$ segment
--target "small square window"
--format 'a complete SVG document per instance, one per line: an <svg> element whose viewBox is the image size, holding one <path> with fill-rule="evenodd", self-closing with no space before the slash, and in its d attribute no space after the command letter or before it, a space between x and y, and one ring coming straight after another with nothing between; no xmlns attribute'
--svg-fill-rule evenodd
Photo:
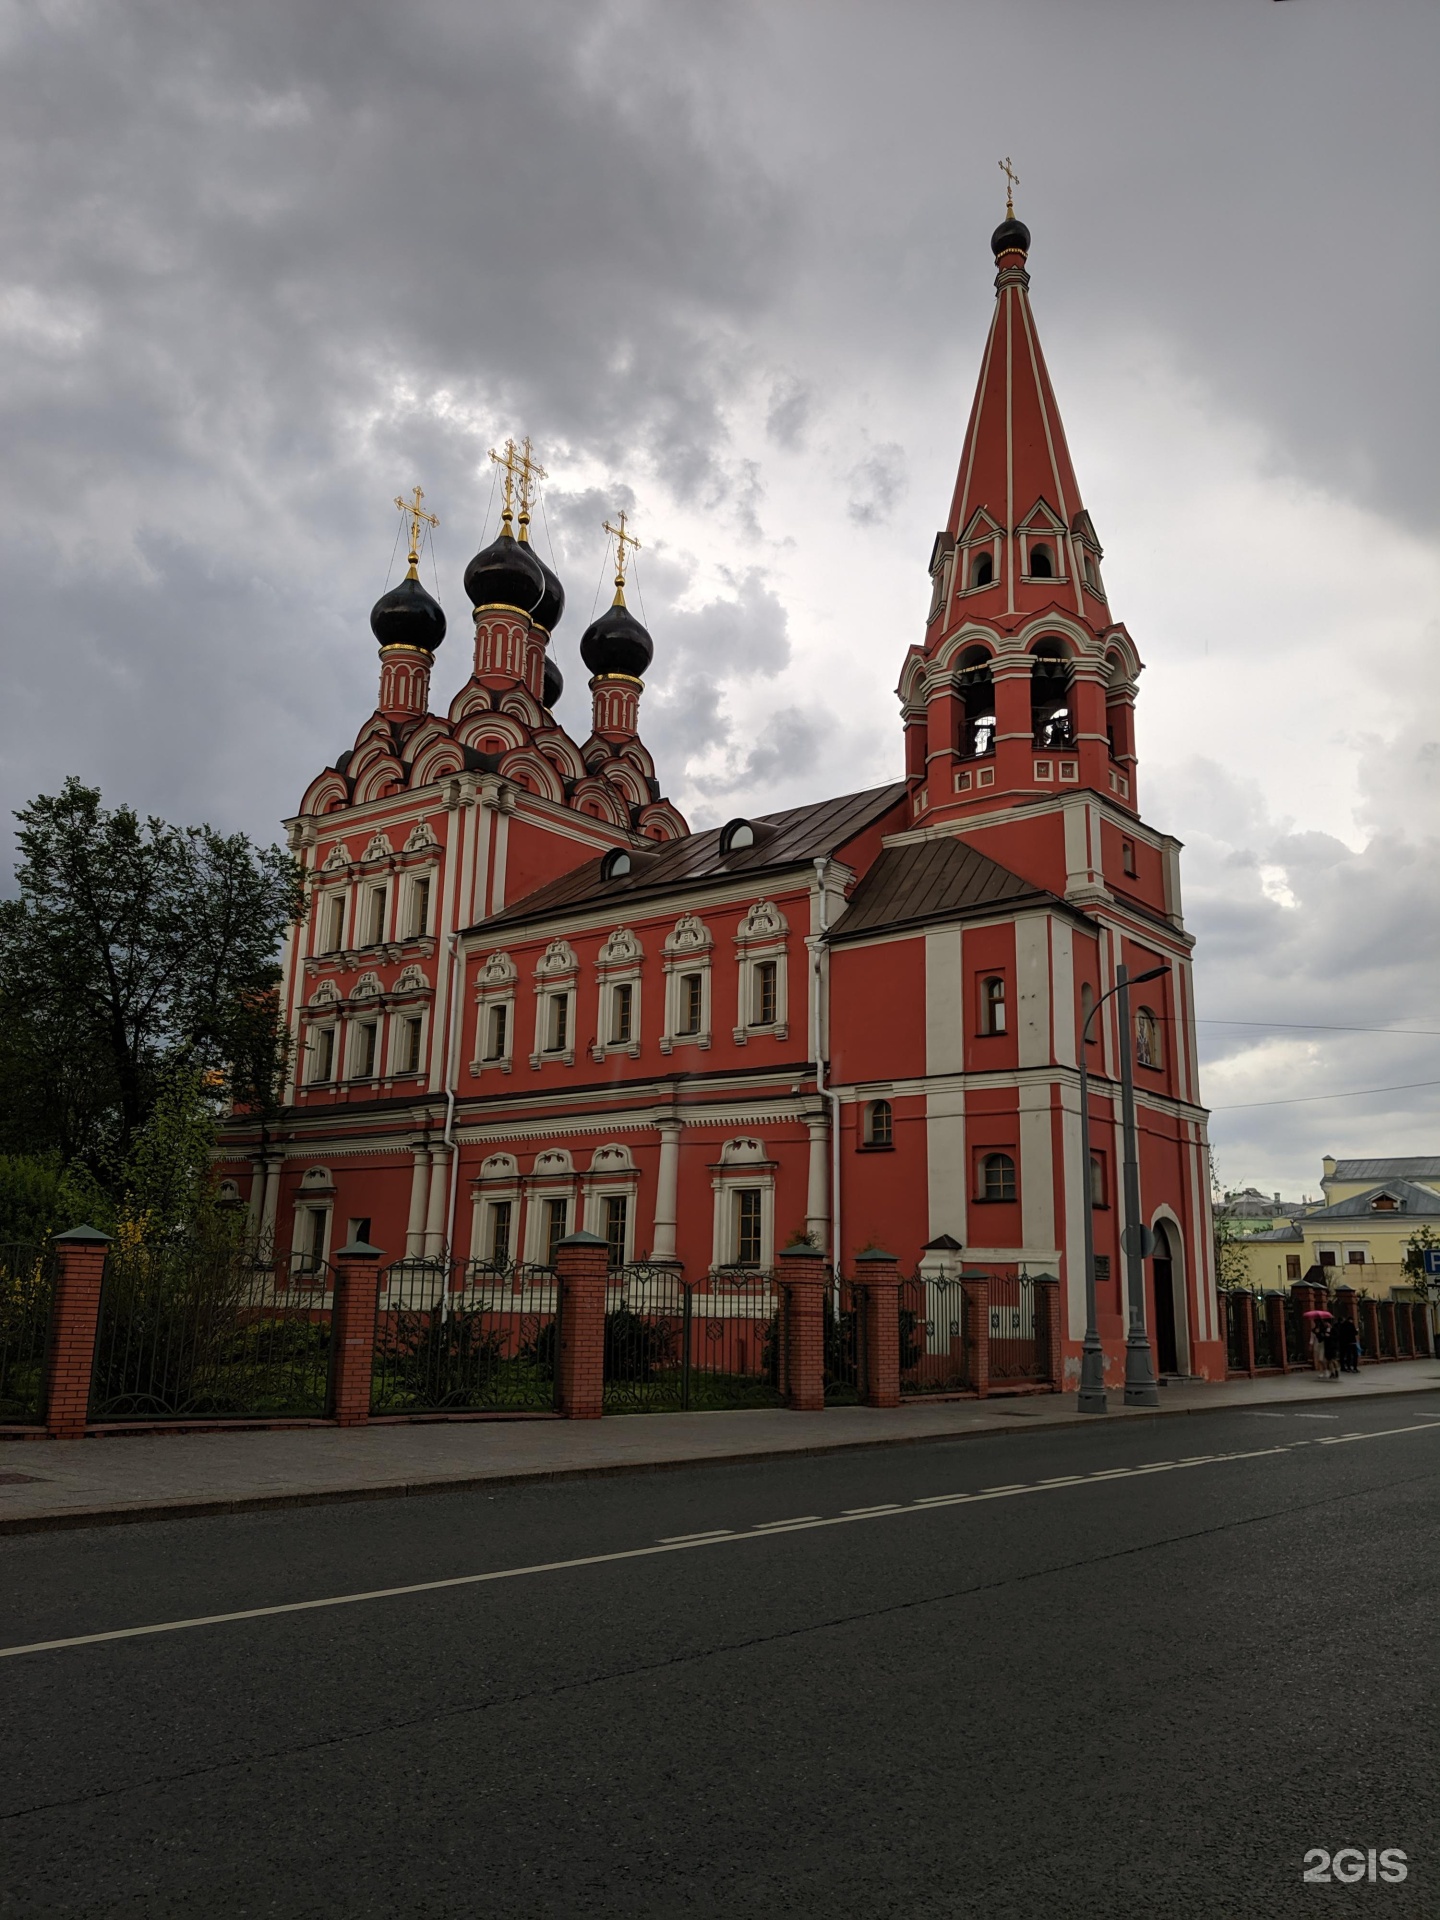
<svg viewBox="0 0 1440 1920"><path fill-rule="evenodd" d="M1078 762L1071 760L1062 760L1059 764L1059 780L1073 782L1078 780Z"/></svg>
<svg viewBox="0 0 1440 1920"><path fill-rule="evenodd" d="M993 767L979 770L976 783L981 787L988 787L993 785L995 776Z"/></svg>
<svg viewBox="0 0 1440 1920"><path fill-rule="evenodd" d="M1050 782L1053 777L1053 763L1048 760L1035 760L1034 765L1034 777L1037 782Z"/></svg>
<svg viewBox="0 0 1440 1920"><path fill-rule="evenodd" d="M972 785L972 776L970 772L966 771L958 773L955 777L955 791L960 792L971 790Z"/></svg>

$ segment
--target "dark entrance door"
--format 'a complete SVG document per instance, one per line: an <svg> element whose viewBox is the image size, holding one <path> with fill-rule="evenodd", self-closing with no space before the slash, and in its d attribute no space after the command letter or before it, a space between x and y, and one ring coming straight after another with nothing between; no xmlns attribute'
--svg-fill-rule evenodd
<svg viewBox="0 0 1440 1920"><path fill-rule="evenodd" d="M1153 1321L1157 1373L1178 1373L1178 1364L1172 1259L1158 1255L1152 1261L1155 1311Z"/></svg>

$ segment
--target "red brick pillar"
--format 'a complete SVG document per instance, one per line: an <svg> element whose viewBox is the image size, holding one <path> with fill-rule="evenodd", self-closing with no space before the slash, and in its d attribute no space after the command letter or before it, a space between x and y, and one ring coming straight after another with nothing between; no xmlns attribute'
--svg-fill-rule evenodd
<svg viewBox="0 0 1440 1920"><path fill-rule="evenodd" d="M1379 1351L1380 1337L1378 1306L1374 1298L1366 1297L1362 1304L1362 1341L1365 1351L1364 1357L1373 1362L1380 1357Z"/></svg>
<svg viewBox="0 0 1440 1920"><path fill-rule="evenodd" d="M812 1246L798 1246L782 1249L779 1279L783 1297L782 1388L787 1405L797 1411L818 1411L824 1409L824 1316L825 1288L831 1283L822 1253Z"/></svg>
<svg viewBox="0 0 1440 1920"><path fill-rule="evenodd" d="M1242 1370L1250 1377L1254 1376L1255 1368L1254 1297L1248 1290L1240 1290L1234 1295L1239 1312L1239 1323Z"/></svg>
<svg viewBox="0 0 1440 1920"><path fill-rule="evenodd" d="M604 1328L609 1252L606 1241L584 1231L562 1238L554 1255L558 1278L560 1328L558 1361L560 1410L566 1418L587 1419L600 1418L603 1412Z"/></svg>
<svg viewBox="0 0 1440 1920"><path fill-rule="evenodd" d="M1037 1336L1043 1342L1047 1375L1053 1391L1060 1392L1063 1387L1063 1335L1061 1315L1061 1290L1058 1276L1043 1272L1033 1278L1036 1297L1035 1313Z"/></svg>
<svg viewBox="0 0 1440 1920"><path fill-rule="evenodd" d="M1282 1372L1289 1372L1292 1364L1288 1350L1284 1294L1268 1294L1265 1299L1265 1309L1268 1317L1272 1353L1276 1364Z"/></svg>
<svg viewBox="0 0 1440 1920"><path fill-rule="evenodd" d="M381 1251L364 1241L352 1241L333 1255L335 1274L332 1320L331 1413L337 1425L344 1427L367 1423L370 1416Z"/></svg>
<svg viewBox="0 0 1440 1920"><path fill-rule="evenodd" d="M863 1316L862 1351L865 1373L860 1389L863 1403L872 1407L893 1408L900 1404L899 1294L902 1282L895 1256L875 1249L856 1256L857 1288L861 1294L859 1310Z"/></svg>
<svg viewBox="0 0 1440 1920"><path fill-rule="evenodd" d="M84 1224L56 1237L57 1272L52 1303L45 1377L45 1416L47 1432L54 1438L82 1438L86 1428L102 1283L110 1237Z"/></svg>
<svg viewBox="0 0 1440 1920"><path fill-rule="evenodd" d="M965 1301L965 1332L971 1385L980 1398L988 1397L989 1386L989 1275L983 1272L962 1273L960 1277Z"/></svg>

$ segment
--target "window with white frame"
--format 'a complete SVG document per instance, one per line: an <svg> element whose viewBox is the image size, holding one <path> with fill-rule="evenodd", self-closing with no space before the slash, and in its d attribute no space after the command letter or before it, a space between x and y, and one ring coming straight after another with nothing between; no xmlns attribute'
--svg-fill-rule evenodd
<svg viewBox="0 0 1440 1920"><path fill-rule="evenodd" d="M549 943L536 966L533 984L536 998L535 1032L530 1064L538 1068L543 1061L574 1064L575 997L578 962L573 949L563 938Z"/></svg>
<svg viewBox="0 0 1440 1920"><path fill-rule="evenodd" d="M384 942L386 929L387 888L383 884L368 886L364 889L361 904L362 945L377 945Z"/></svg>
<svg viewBox="0 0 1440 1920"><path fill-rule="evenodd" d="M331 1215L332 1210L329 1204L303 1203L296 1208L293 1248L293 1273L300 1278L311 1277L323 1272L328 1253Z"/></svg>
<svg viewBox="0 0 1440 1920"><path fill-rule="evenodd" d="M627 1261L627 1240L629 1220L629 1196L625 1194L611 1194L604 1197L603 1234L606 1243L608 1265L612 1270L625 1266Z"/></svg>
<svg viewBox="0 0 1440 1920"><path fill-rule="evenodd" d="M316 913L317 923L317 949L322 955L341 951L344 942L345 900L343 892L336 890L327 890L318 897Z"/></svg>
<svg viewBox="0 0 1440 1920"><path fill-rule="evenodd" d="M423 938L429 931L431 888L431 876L426 873L414 876L409 883L407 921L405 932L407 938Z"/></svg>
<svg viewBox="0 0 1440 1920"><path fill-rule="evenodd" d="M770 1269L774 1259L775 1164L769 1159L763 1141L753 1136L741 1136L725 1142L712 1177L715 1204L712 1258L716 1268Z"/></svg>
<svg viewBox="0 0 1440 1920"><path fill-rule="evenodd" d="M509 1001L500 1001L489 1006L485 1011L486 1034L482 1058L488 1061L497 1062L509 1057L509 1023L511 1008Z"/></svg>
<svg viewBox="0 0 1440 1920"><path fill-rule="evenodd" d="M735 1215L734 1232L734 1264L743 1267L758 1267L762 1260L763 1238L763 1194L760 1188L740 1187L734 1190L733 1201Z"/></svg>
<svg viewBox="0 0 1440 1920"><path fill-rule="evenodd" d="M547 1197L542 1204L542 1259L544 1264L554 1266L559 1243L568 1235L569 1197Z"/></svg>
<svg viewBox="0 0 1440 1920"><path fill-rule="evenodd" d="M564 989L545 995L544 1034L543 1052L562 1055L570 1046L570 993Z"/></svg>
<svg viewBox="0 0 1440 1920"><path fill-rule="evenodd" d="M363 1080L374 1078L376 1074L379 1034L379 1018L355 1020L352 1025L350 1078Z"/></svg>
<svg viewBox="0 0 1440 1920"><path fill-rule="evenodd" d="M314 1083L330 1082L335 1076L337 1026L333 1024L311 1027L310 1040L310 1065L309 1082Z"/></svg>
<svg viewBox="0 0 1440 1920"><path fill-rule="evenodd" d="M609 990L610 1000L610 1014L608 1044L618 1046L628 1046L633 1036L634 986L629 982L612 983Z"/></svg>
<svg viewBox="0 0 1440 1920"><path fill-rule="evenodd" d="M665 1023L661 1041L661 1052L670 1052L677 1043L694 1044L707 1049L711 1043L712 1021L711 992L713 940L707 927L694 914L684 914L664 942Z"/></svg>
<svg viewBox="0 0 1440 1920"><path fill-rule="evenodd" d="M504 951L490 954L481 965L477 983L477 1016L472 1070L478 1073L488 1067L510 1071L514 1028L514 999L519 973L510 955Z"/></svg>
<svg viewBox="0 0 1440 1920"><path fill-rule="evenodd" d="M735 936L738 967L738 1018L733 1037L742 1046L755 1033L768 1033L780 1038L788 1037L787 968L788 922L780 909L767 899L754 902L741 922Z"/></svg>
<svg viewBox="0 0 1440 1920"><path fill-rule="evenodd" d="M423 1016L416 1014L402 1016L397 1025L397 1038L395 1071L401 1074L413 1074L421 1071L422 1060Z"/></svg>
<svg viewBox="0 0 1440 1920"><path fill-rule="evenodd" d="M642 945L630 929L623 927L613 930L601 947L597 960L598 999L593 1057L602 1061L608 1051L619 1049L638 1058L641 1038L640 1020L641 974L644 957Z"/></svg>
<svg viewBox="0 0 1440 1920"><path fill-rule="evenodd" d="M483 1257L498 1267L507 1265L511 1257L513 1216L513 1202L508 1199L487 1202L487 1227Z"/></svg>

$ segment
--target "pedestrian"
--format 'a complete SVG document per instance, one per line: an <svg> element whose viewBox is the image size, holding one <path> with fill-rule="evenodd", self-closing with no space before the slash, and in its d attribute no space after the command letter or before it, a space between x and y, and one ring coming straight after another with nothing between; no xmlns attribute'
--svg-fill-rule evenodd
<svg viewBox="0 0 1440 1920"><path fill-rule="evenodd" d="M1326 1319L1317 1315L1311 1322L1311 1354L1313 1371L1323 1374L1326 1370L1325 1337L1325 1328L1328 1323Z"/></svg>
<svg viewBox="0 0 1440 1920"><path fill-rule="evenodd" d="M1323 1343L1325 1363L1325 1372L1327 1379L1339 1380L1341 1368L1341 1323L1333 1318L1323 1323L1324 1328Z"/></svg>
<svg viewBox="0 0 1440 1920"><path fill-rule="evenodd" d="M1359 1328L1348 1312L1341 1319L1336 1328L1341 1372L1359 1373L1360 1346Z"/></svg>

